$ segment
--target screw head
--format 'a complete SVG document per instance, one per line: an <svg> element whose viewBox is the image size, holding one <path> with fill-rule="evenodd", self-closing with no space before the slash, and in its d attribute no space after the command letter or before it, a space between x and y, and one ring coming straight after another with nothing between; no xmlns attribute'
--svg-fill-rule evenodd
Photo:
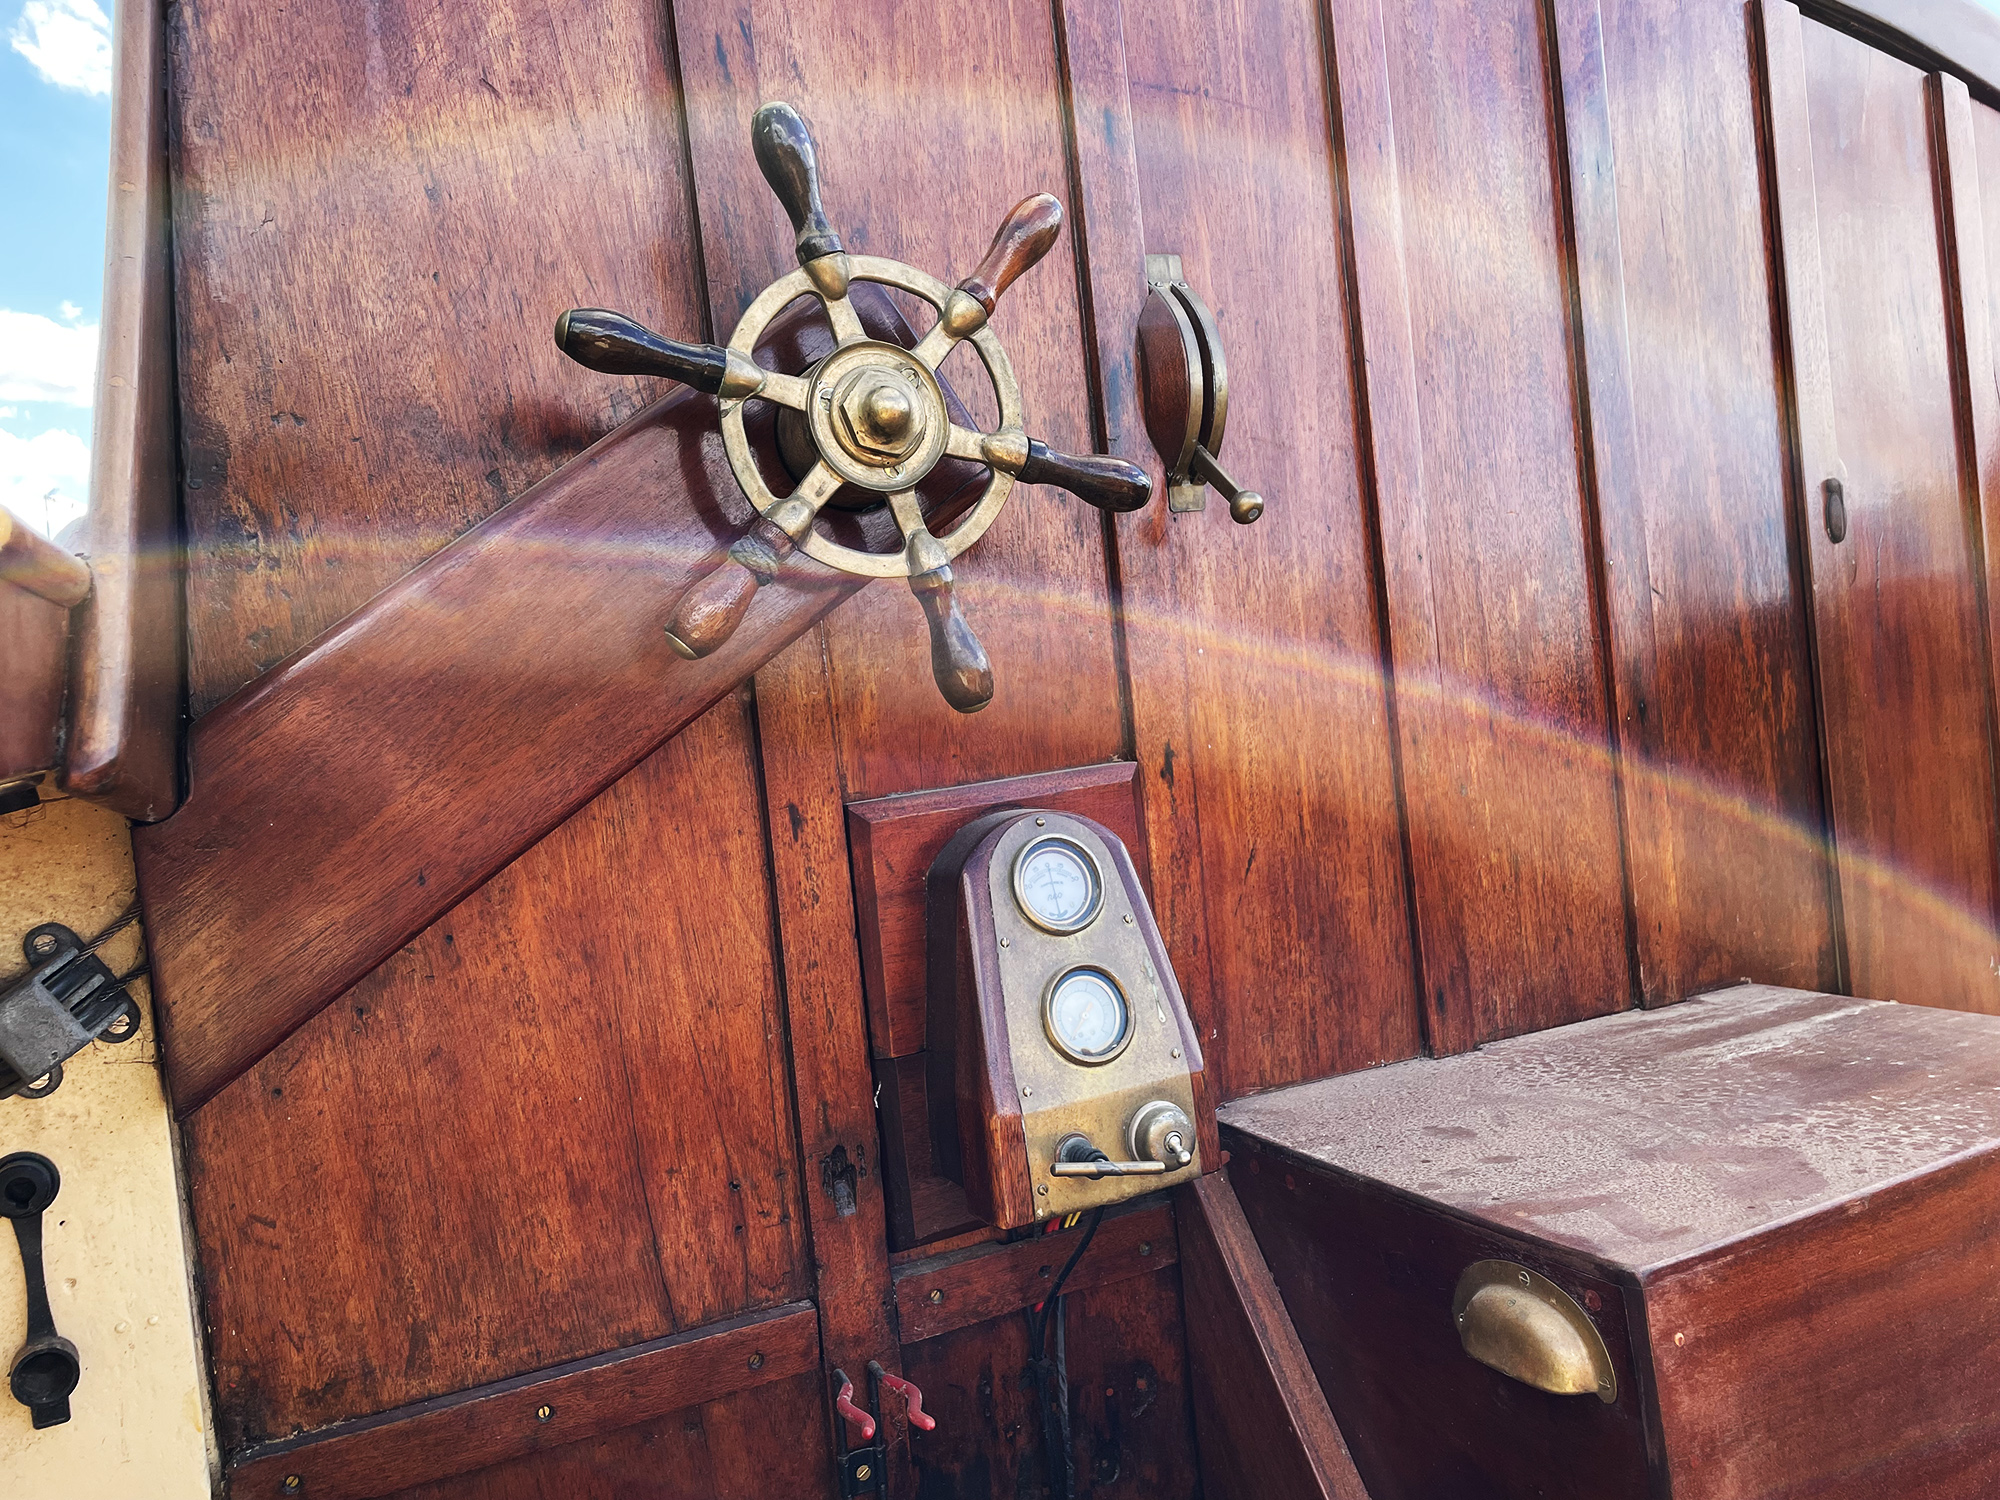
<svg viewBox="0 0 2000 1500"><path fill-rule="evenodd" d="M765 1361L765 1357L762 1351L756 1351L748 1359L748 1368L754 1371L761 1369Z"/></svg>
<svg viewBox="0 0 2000 1500"><path fill-rule="evenodd" d="M941 1289L932 1289L928 1294L927 1300L933 1305L940 1305L944 1299L944 1295Z"/></svg>
<svg viewBox="0 0 2000 1500"><path fill-rule="evenodd" d="M1152 1246L1151 1242L1147 1241L1139 1244L1139 1253L1142 1257L1149 1256L1152 1252Z"/></svg>
<svg viewBox="0 0 2000 1500"><path fill-rule="evenodd" d="M295 1474L286 1476L283 1480L281 1486L282 1492L288 1495L295 1495L303 1491L303 1482L300 1476Z"/></svg>
<svg viewBox="0 0 2000 1500"><path fill-rule="evenodd" d="M536 1420L540 1423L546 1423L552 1420L556 1409L550 1404L542 1404L535 1411Z"/></svg>
<svg viewBox="0 0 2000 1500"><path fill-rule="evenodd" d="M872 1466L864 1462L857 1465L854 1472L856 1481L866 1483L872 1476Z"/></svg>

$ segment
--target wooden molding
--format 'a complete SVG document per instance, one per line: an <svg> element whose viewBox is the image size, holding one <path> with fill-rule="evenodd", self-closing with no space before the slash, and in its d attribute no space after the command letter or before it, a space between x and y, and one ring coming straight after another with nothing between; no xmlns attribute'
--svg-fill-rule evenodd
<svg viewBox="0 0 2000 1500"><path fill-rule="evenodd" d="M369 1500L594 1436L819 1368L817 1316L811 1303L793 1303L634 1346L251 1449L229 1465L227 1484L232 1500L277 1500L294 1493L316 1500Z"/></svg>
<svg viewBox="0 0 2000 1500"><path fill-rule="evenodd" d="M179 511L166 119L165 13L158 0L118 0L110 183L106 241L102 337L95 398L90 505L83 540L94 577L92 597L79 609L74 629L68 726L61 777L65 790L144 822L167 817L179 803L184 685L183 575L177 537Z"/></svg>
<svg viewBox="0 0 2000 1500"><path fill-rule="evenodd" d="M1190 1372L1202 1454L1204 1492L1223 1500L1280 1495L1307 1500L1368 1500L1367 1492L1232 1187L1224 1175L1214 1172L1177 1191Z"/></svg>
<svg viewBox="0 0 2000 1500"><path fill-rule="evenodd" d="M1024 1309L1038 1303L1074 1248L1082 1226L1066 1233L1040 1234L1010 1243L984 1245L905 1264L894 1272L895 1297L903 1343L914 1344ZM1088 1290L1175 1264L1180 1256L1174 1214L1164 1203L1151 1199L1128 1212L1106 1215L1093 1241L1065 1284L1065 1292Z"/></svg>
<svg viewBox="0 0 2000 1500"><path fill-rule="evenodd" d="M185 1117L457 902L674 735L864 582L797 557L759 595L744 626L712 657L686 662L669 648L661 626L680 591L738 535L752 515L728 468L711 399L683 391L652 406L438 553L335 628L203 717L190 736L191 793L178 815L134 834L168 1079L177 1114ZM948 459L920 487L937 526L969 506L985 470ZM802 368L828 346L824 323L794 315L774 329L766 347L788 368ZM876 337L914 339L884 293L861 285L853 297ZM874 511L853 521L842 539L880 548L893 532L889 516Z"/></svg>

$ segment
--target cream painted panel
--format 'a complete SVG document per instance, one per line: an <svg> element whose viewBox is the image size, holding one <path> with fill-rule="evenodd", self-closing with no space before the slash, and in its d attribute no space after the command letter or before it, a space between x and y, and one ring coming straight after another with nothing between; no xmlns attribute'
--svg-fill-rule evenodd
<svg viewBox="0 0 2000 1500"><path fill-rule="evenodd" d="M191 1293L173 1134L159 1075L149 1006L143 1035L119 1048L96 1045L67 1064L64 1086L46 1101L0 1100L0 1153L35 1149L55 1162L63 1177L59 1197L44 1222L50 1298L58 1329L78 1347L83 1369L69 1424L38 1432L0 1384L0 1493L12 1500L191 1500L211 1494L210 1430ZM0 819L0 976L15 977L24 969L18 941L26 929L44 920L62 921L88 939L106 927L132 900L134 879L127 824L116 814L70 799ZM9 1226L0 1229L0 1365L10 1360L24 1337L25 1305L19 1256ZM117 973L132 966L141 944L133 927L100 950ZM143 981L133 988L142 1005L149 1001Z"/></svg>

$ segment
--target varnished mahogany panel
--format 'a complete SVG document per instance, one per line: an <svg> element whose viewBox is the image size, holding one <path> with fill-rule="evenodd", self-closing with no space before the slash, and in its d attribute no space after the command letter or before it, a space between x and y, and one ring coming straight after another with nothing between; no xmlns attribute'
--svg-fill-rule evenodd
<svg viewBox="0 0 2000 1500"><path fill-rule="evenodd" d="M1991 683L1976 494L1962 463L1953 376L1932 110L1923 73L1781 6L1766 9L1781 231L1809 267L1787 260L1789 294L1803 274L1820 276L1818 295L1790 295L1793 358L1799 363L1802 480L1828 771L1851 989L1857 994L1976 1009L2000 1009L1993 968L1996 885ZM1826 480L1843 484L1847 536L1836 544L1824 520Z"/></svg>
<svg viewBox="0 0 2000 1500"><path fill-rule="evenodd" d="M1279 1495L1308 1500L1368 1500L1367 1493L1227 1176L1212 1173L1176 1192L1176 1217L1183 1230L1182 1271L1191 1381L1202 1456L1203 1493L1215 1500L1255 1500Z"/></svg>
<svg viewBox="0 0 2000 1500"><path fill-rule="evenodd" d="M1794 556L1766 241L1751 36L1740 0L1559 0L1555 7L1596 500L1603 542L1640 994L1651 1005L1745 977L1816 988L1837 983L1805 599Z"/></svg>
<svg viewBox="0 0 2000 1500"><path fill-rule="evenodd" d="M782 98L801 110L816 136L826 212L849 250L898 258L953 283L976 265L1009 207L1037 190L1069 198L1065 114L1049 7L1006 6L982 13L976 25L944 24L934 0L897 0L858 12L766 0L674 0L673 11L712 324L726 330L758 289L792 265L792 236L747 147L748 120L761 102ZM837 761L850 799L1111 760L1125 748L1099 512L1052 488L1020 485L991 532L954 565L958 598L993 661L995 700L971 719L947 708L932 683L922 609L903 586L872 590L825 633ZM993 321L1021 382L1028 432L1067 453L1094 449L1072 219L1054 249L1000 299ZM982 423L993 419L989 391L971 350L959 350L941 369ZM931 321L927 308L911 317L921 332Z"/></svg>
<svg viewBox="0 0 2000 1500"><path fill-rule="evenodd" d="M983 1245L908 1263L894 1271L894 1288L902 1339L913 1344L1018 1312L1039 1302L1046 1287L1074 1251L1082 1226L1062 1233L1039 1232L1011 1243ZM1082 1291L1173 1265L1178 1257L1175 1216L1164 1200L1150 1199L1125 1211L1109 1211L1065 1284L1066 1291Z"/></svg>
<svg viewBox="0 0 2000 1500"><path fill-rule="evenodd" d="M822 1378L815 1371L562 1447L542 1449L529 1456L451 1479L398 1491L393 1500L768 1500L775 1495L810 1497L833 1494L830 1466L822 1442L825 1403Z"/></svg>
<svg viewBox="0 0 2000 1500"><path fill-rule="evenodd" d="M1565 238L1551 96L1556 91L1535 4L1337 2L1333 8L1376 494L1380 515L1429 1041L1441 1053L1631 1004L1617 793L1607 740L1610 722L1590 496L1583 488Z"/></svg>
<svg viewBox="0 0 2000 1500"><path fill-rule="evenodd" d="M1123 1496L1191 1496L1199 1486L1183 1340L1179 1275L1171 1268L1063 1297L1074 1460L1078 1500L1109 1500ZM926 1393L926 1410L936 1414L938 1429L910 1437L919 1494L926 1500L983 1500L1044 1492L1046 1471L1033 1385L1023 1376L1027 1355L1026 1317L1016 1314L905 1347L905 1371Z"/></svg>
<svg viewBox="0 0 2000 1500"><path fill-rule="evenodd" d="M670 649L661 626L679 587L723 549L753 513L728 471L711 399L685 392L665 400L409 574L323 638L201 720L190 737L191 795L179 814L135 837L171 1091L178 1112L193 1110L336 995L674 733L861 583L798 557L758 596L745 624L715 655L689 663ZM768 345L776 362L798 369L827 346L823 323L785 319ZM949 516L975 466L947 459L920 489ZM857 291L863 322L886 338L910 336L884 296ZM873 513L856 530L879 541L890 519Z"/></svg>
<svg viewBox="0 0 2000 1500"><path fill-rule="evenodd" d="M1412 1055L1420 1037L1379 612L1380 562L1363 493L1335 150L1319 9L1308 0L1186 5L1125 0L1125 43L1146 251L1180 253L1189 282L1216 313L1231 382L1225 464L1269 499L1261 521L1235 526L1218 498L1201 514L1170 515L1163 507L1118 522L1138 758L1143 766L1159 918L1222 1096ZM1098 265L1100 281L1140 269Z"/></svg>
<svg viewBox="0 0 2000 1500"><path fill-rule="evenodd" d="M645 0L575 8L522 0L436 10L410 0L276 13L250 0L209 0L172 8L174 227L193 711L198 715L359 607L396 578L639 408L659 386L580 371L556 350L550 332L556 313L571 305L616 305L666 333L693 337L702 327L677 93L657 6Z"/></svg>
<svg viewBox="0 0 2000 1500"><path fill-rule="evenodd" d="M1995 1349L2000 1346L2000 1306L1989 1293L2000 1273L2000 1157L1990 1151L1945 1170L1854 1200L1745 1246L1728 1247L1652 1281L1645 1292L1674 1500L1953 1500L2000 1491L2000 1412L1991 1398Z"/></svg>
<svg viewBox="0 0 2000 1500"><path fill-rule="evenodd" d="M418 1485L454 1477L541 1450L563 1447L631 1425L819 1368L816 1321L809 1305L797 1304L374 1417L256 1450L230 1467L228 1488L237 1500L282 1495L289 1479L318 1500L374 1500Z"/></svg>
<svg viewBox="0 0 2000 1500"><path fill-rule="evenodd" d="M484 1384L800 1297L811 1292L767 887L736 875L760 867L764 845L746 705L730 698L459 905L189 1119L184 1137L224 1449ZM662 835L700 806L701 837Z"/></svg>

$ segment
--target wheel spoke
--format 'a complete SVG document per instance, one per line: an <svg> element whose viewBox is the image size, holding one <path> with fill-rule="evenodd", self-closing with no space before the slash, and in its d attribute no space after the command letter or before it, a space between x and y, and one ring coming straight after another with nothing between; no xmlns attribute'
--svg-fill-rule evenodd
<svg viewBox="0 0 2000 1500"><path fill-rule="evenodd" d="M941 316L912 352L914 358L934 372L959 341L947 332Z"/></svg>
<svg viewBox="0 0 2000 1500"><path fill-rule="evenodd" d="M755 396L795 410L805 411L810 399L810 388L807 382L798 377L767 371Z"/></svg>
<svg viewBox="0 0 2000 1500"><path fill-rule="evenodd" d="M788 500L804 504L815 514L838 489L842 482L839 476L824 460L820 460L798 485Z"/></svg>
<svg viewBox="0 0 2000 1500"><path fill-rule="evenodd" d="M865 340L868 336L862 325L858 314L847 296L836 298L822 298L823 304L833 331L840 346Z"/></svg>
<svg viewBox="0 0 2000 1500"><path fill-rule="evenodd" d="M905 539L927 529L915 489L905 489L889 494L888 501L892 513Z"/></svg>

